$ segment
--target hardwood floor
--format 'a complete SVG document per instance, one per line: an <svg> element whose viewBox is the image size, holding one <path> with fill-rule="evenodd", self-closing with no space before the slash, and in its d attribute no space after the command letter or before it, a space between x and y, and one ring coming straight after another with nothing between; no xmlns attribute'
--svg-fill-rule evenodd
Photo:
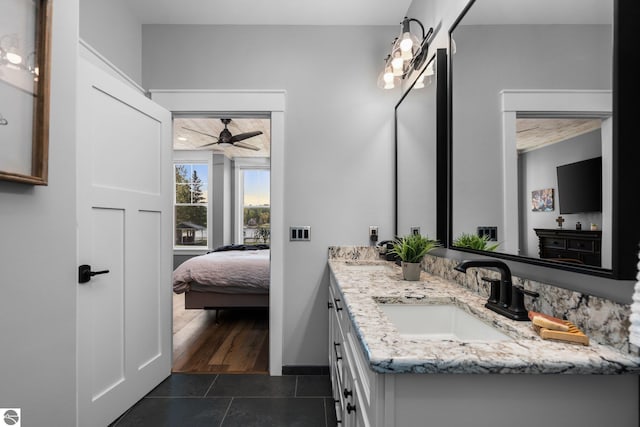
<svg viewBox="0 0 640 427"><path fill-rule="evenodd" d="M198 373L268 373L268 350L269 346L268 331L268 309L241 310L222 310L219 315L219 323L216 323L216 310L184 310L184 294L173 294L173 372Z"/></svg>

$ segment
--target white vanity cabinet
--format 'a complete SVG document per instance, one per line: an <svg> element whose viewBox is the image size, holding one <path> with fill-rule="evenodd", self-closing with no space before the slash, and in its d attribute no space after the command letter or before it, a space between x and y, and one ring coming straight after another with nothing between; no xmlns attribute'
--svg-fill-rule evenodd
<svg viewBox="0 0 640 427"><path fill-rule="evenodd" d="M375 320L374 307L365 304L367 288L349 283L343 292L331 273L329 291L329 365L338 426L379 427L399 427L501 425L518 425L522 427L536 427L542 425L558 425L578 427L599 427L605 424L620 427L638 427L639 378L637 374L612 375L538 375L513 373L509 374L481 374L470 365L470 373L449 374L445 372L414 373L431 362L408 358L396 351L404 345L401 341L389 340L394 349L387 350L389 358L377 356L372 363L365 354L359 337L375 329L384 330L384 319ZM505 363L510 354L503 352L494 356L488 354L477 364ZM445 351L437 358L447 366L456 366L460 361L451 357L452 353ZM369 367L373 363L390 372L386 373L375 372ZM381 286L375 291L382 294L385 288ZM407 372L407 366L413 366L414 372ZM367 346L374 344L372 340L365 342ZM561 344L546 343L553 347ZM347 294L349 305L344 301Z"/></svg>
<svg viewBox="0 0 640 427"><path fill-rule="evenodd" d="M340 293L332 279L329 291L329 362L333 396L339 426L349 426L366 427L380 425L375 422L375 393L379 388L376 382L380 376L372 372L365 363L344 304Z"/></svg>

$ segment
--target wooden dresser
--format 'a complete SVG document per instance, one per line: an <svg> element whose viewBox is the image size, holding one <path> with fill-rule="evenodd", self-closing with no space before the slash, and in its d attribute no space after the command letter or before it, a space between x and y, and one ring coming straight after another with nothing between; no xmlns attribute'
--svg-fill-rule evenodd
<svg viewBox="0 0 640 427"><path fill-rule="evenodd" d="M574 262L594 266L601 266L601 231L556 229L543 229L538 228L534 229L539 240L539 256L543 259L560 259L566 262Z"/></svg>

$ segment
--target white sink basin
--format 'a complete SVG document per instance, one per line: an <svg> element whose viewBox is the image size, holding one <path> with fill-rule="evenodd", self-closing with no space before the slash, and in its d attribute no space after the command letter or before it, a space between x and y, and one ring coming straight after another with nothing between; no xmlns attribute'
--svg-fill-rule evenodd
<svg viewBox="0 0 640 427"><path fill-rule="evenodd" d="M435 340L453 340L469 342L476 342L480 341L487 342L512 340L513 339L493 327L454 305L425 305L403 304L379 304L377 305L398 330L402 337Z"/></svg>

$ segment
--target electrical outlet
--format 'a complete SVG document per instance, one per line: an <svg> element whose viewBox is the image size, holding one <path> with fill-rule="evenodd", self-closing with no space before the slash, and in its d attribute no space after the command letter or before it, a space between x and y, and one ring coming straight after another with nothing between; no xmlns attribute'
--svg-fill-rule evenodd
<svg viewBox="0 0 640 427"><path fill-rule="evenodd" d="M420 235L420 228L419 226L415 226L410 228L411 235Z"/></svg>
<svg viewBox="0 0 640 427"><path fill-rule="evenodd" d="M369 238L371 242L376 242L378 239L378 226L369 226Z"/></svg>

